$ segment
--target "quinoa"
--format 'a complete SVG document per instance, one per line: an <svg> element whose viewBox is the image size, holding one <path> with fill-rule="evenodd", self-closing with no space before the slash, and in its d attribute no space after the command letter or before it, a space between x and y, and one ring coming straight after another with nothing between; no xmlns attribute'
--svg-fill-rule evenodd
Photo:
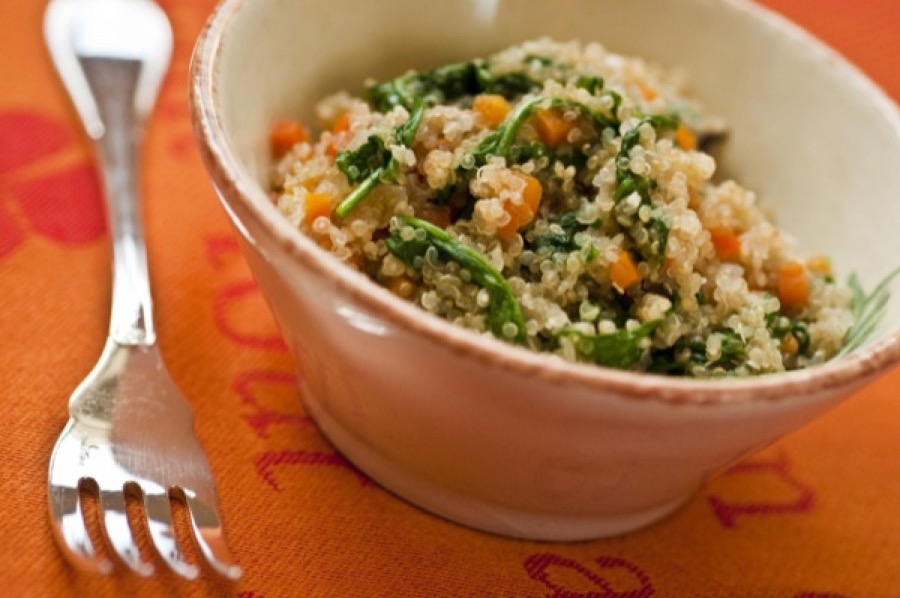
<svg viewBox="0 0 900 598"><path fill-rule="evenodd" d="M342 92L321 101L315 112L323 131L316 140L301 137L276 160L272 176L274 201L289 221L339 259L420 308L470 330L572 360L638 371L703 377L773 373L816 365L837 355L854 321L850 288L836 283L827 258L801 253L793 239L778 227L754 193L736 182L715 180L716 160L703 150L707 142L726 133L726 125L688 94L684 77L639 60L610 53L600 45L540 39L501 51L489 58L406 75L385 83L370 82L362 99Z"/></svg>

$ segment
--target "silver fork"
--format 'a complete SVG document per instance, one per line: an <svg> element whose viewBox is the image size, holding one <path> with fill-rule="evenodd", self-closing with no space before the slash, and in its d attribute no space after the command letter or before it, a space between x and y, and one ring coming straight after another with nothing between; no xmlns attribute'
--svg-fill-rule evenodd
<svg viewBox="0 0 900 598"><path fill-rule="evenodd" d="M215 489L208 460L194 434L192 412L165 369L156 342L136 171L144 122L154 103L172 53L172 29L164 12L151 0L51 0L44 18L45 37L54 62L90 137L95 141L105 193L113 250L113 273L111 319L108 341L96 367L72 394L69 403L70 418L55 447L49 466L49 505L51 525L63 553L79 568L107 573L114 569L111 561L98 555L88 535L79 498L79 486L91 482L99 493L100 518L109 545L123 563L139 575L151 575L154 567L141 557L126 515L126 490L142 502L150 539L162 559L179 575L194 579L200 570L186 561L174 535L170 496L177 496L185 502L199 550L213 569L230 578L240 577L240 568L234 565L222 533Z"/></svg>

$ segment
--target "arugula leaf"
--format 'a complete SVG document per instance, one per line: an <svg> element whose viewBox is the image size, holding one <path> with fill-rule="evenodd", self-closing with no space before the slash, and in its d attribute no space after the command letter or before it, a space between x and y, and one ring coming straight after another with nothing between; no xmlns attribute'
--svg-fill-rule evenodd
<svg viewBox="0 0 900 598"><path fill-rule="evenodd" d="M562 229L562 233L551 232L544 235L537 236L533 243L533 248L538 251L542 249L550 249L555 252L560 252L569 253L578 249L574 239L575 235L588 229L589 225L579 222L577 218L578 212L572 211L553 218L549 221Z"/></svg>
<svg viewBox="0 0 900 598"><path fill-rule="evenodd" d="M603 78L598 76L582 76L577 79L576 86L579 88L584 89L594 95L597 91L603 90L605 83Z"/></svg>
<svg viewBox="0 0 900 598"><path fill-rule="evenodd" d="M599 132L607 128L611 128L618 129L621 123L617 119L615 111L608 117L593 109L579 102L557 98L551 98L551 107L562 109L574 109L591 120Z"/></svg>
<svg viewBox="0 0 900 598"><path fill-rule="evenodd" d="M739 335L731 329L717 329L711 334L718 334L722 337L722 341L719 358L711 363L708 359L706 341L700 338L681 339L674 346L653 353L649 371L653 373L669 375L691 375L692 371L697 367L733 369L746 360L746 351L744 343Z"/></svg>
<svg viewBox="0 0 900 598"><path fill-rule="evenodd" d="M537 160L547 157L549 166L558 161L567 167L573 165L578 173L586 168L588 158L579 148L569 147L564 147L556 151L552 150L540 142L534 142L514 144L510 149L508 158L511 163L523 163L532 160Z"/></svg>
<svg viewBox="0 0 900 598"><path fill-rule="evenodd" d="M659 265L665 257L670 229L670 224L668 218L661 209L654 209L653 213L648 224L651 235L651 254L649 258L654 264ZM658 243L655 251L652 250L653 244L653 236Z"/></svg>
<svg viewBox="0 0 900 598"><path fill-rule="evenodd" d="M706 348L706 343L698 338L688 340L681 340L672 347L664 350L653 352L648 370L652 373L667 375L689 375L695 367L703 366L707 363Z"/></svg>
<svg viewBox="0 0 900 598"><path fill-rule="evenodd" d="M397 216L402 224L425 232L426 239L406 241L401 238L398 231L394 231L385 242L389 251L409 266L416 269L416 257L423 257L429 246L435 247L443 258L457 262L461 266L469 270L474 281L489 292L490 302L487 308L486 319L489 329L497 338L506 340L503 330L507 322L516 325L517 333L513 340L520 344L526 340L525 320L518 302L505 279L487 260L483 255L453 239L444 231L429 223L410 216Z"/></svg>
<svg viewBox="0 0 900 598"><path fill-rule="evenodd" d="M399 104L412 111L417 100L421 100L430 106L484 93L498 94L510 99L540 88L540 84L521 73L509 73L495 76L481 61L473 61L450 64L420 73L413 71L393 80L368 87L365 93L367 101L378 111L387 112Z"/></svg>
<svg viewBox="0 0 900 598"><path fill-rule="evenodd" d="M556 158L553 151L545 145L536 141L535 142L516 144L511 147L509 153L509 157L512 161L519 162L526 162L530 160L537 160L545 157L552 161Z"/></svg>
<svg viewBox="0 0 900 598"><path fill-rule="evenodd" d="M473 153L477 165L482 165L487 162L487 157L492 155L497 156L508 157L520 129L530 117L538 105L546 99L542 97L535 97L520 104L495 131L485 137Z"/></svg>
<svg viewBox="0 0 900 598"><path fill-rule="evenodd" d="M522 73L513 72L500 75L493 75L486 66L480 65L475 68L478 87L470 95L476 95L482 93L502 95L506 98L511 99L535 91L541 87L539 83Z"/></svg>
<svg viewBox="0 0 900 598"><path fill-rule="evenodd" d="M772 337L780 340L791 334L798 342L798 350L799 354L804 355L807 353L811 342L809 330L805 321L792 319L782 315L779 311L775 311L766 315L766 323Z"/></svg>
<svg viewBox="0 0 900 598"><path fill-rule="evenodd" d="M650 203L650 181L645 177L634 174L630 169L630 151L640 143L640 128L647 123L657 129L666 128L673 129L678 127L679 120L676 116L656 115L644 118L633 128L623 135L619 152L616 159L617 188L613 198L617 202L637 191L644 203Z"/></svg>
<svg viewBox="0 0 900 598"><path fill-rule="evenodd" d="M746 359L746 352L744 343L740 336L734 331L727 329L723 329L716 333L722 336L722 341L719 358L711 364L711 367L722 367L727 369L731 369L737 366Z"/></svg>
<svg viewBox="0 0 900 598"><path fill-rule="evenodd" d="M611 116L611 120L617 125L621 123L618 120L618 113L622 103L623 99L619 93L611 89L604 91L605 82L602 77L592 76L581 76L576 82L576 86L587 91L593 95L603 92L612 98L613 104L610 110Z"/></svg>
<svg viewBox="0 0 900 598"><path fill-rule="evenodd" d="M478 147L473 153L476 166L483 165L489 156L498 156L511 160L514 148L520 149L525 146L515 144L519 131L540 105L546 104L553 108L578 110L582 115L589 117L596 127L600 130L610 127L614 128L618 126L617 122L578 102L557 98L549 98L538 96L521 103L496 130L482 140Z"/></svg>
<svg viewBox="0 0 900 598"><path fill-rule="evenodd" d="M411 146L423 119L425 110L425 103L416 103L410 116L406 122L396 128L395 135L398 143L405 146Z"/></svg>
<svg viewBox="0 0 900 598"><path fill-rule="evenodd" d="M548 57L534 54L527 54L523 61L525 64L529 64L536 63L542 66L550 66L554 63L553 59Z"/></svg>
<svg viewBox="0 0 900 598"><path fill-rule="evenodd" d="M375 172L386 167L390 160L391 154L381 137L373 134L369 137L365 143L355 150L351 151L344 151L338 154L336 161L336 167L347 177L349 184L356 184L369 177Z"/></svg>
<svg viewBox="0 0 900 598"><path fill-rule="evenodd" d="M351 184L361 183L336 207L335 212L338 217L344 218L359 205L380 182L389 183L397 183L400 176L400 165L386 146L383 139L377 135L371 135L364 144L355 150L345 150L336 157L336 164ZM398 144L408 146L412 144L424 115L425 103L417 101L412 113L407 121L395 129L394 136Z"/></svg>
<svg viewBox="0 0 900 598"><path fill-rule="evenodd" d="M365 92L366 100L379 112L387 112L396 106L402 106L411 111L418 100L433 104L464 95L476 86L474 71L471 62L447 65L424 73L409 72L393 80L369 86Z"/></svg>
<svg viewBox="0 0 900 598"><path fill-rule="evenodd" d="M574 330L563 330L558 334L558 338L569 337L573 339L576 351L579 357L599 365L627 370L641 359L646 351L639 346L641 340L651 335L661 322L655 321L646 324L632 331L620 330L612 334L602 335L586 335Z"/></svg>

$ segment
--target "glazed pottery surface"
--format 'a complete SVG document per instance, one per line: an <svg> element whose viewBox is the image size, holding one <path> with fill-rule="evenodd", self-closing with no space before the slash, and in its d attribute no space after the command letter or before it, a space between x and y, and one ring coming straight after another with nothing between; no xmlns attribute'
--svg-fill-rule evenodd
<svg viewBox="0 0 900 598"><path fill-rule="evenodd" d="M849 357L810 370L752 380L697 381L665 378L573 364L486 339L434 318L395 297L319 249L281 218L268 195L268 129L274 121L287 117L312 122L312 107L321 96L343 89L358 93L367 77L387 78L402 72L485 55L515 43L542 36L600 42L612 51L640 56L668 67L683 68L697 97L730 124L730 136L718 155L721 173L735 176L774 207L779 222L809 249L832 256L837 272L857 271L868 287L900 261L900 167L900 120L896 106L842 58L784 20L748 2L736 0L568 0L557 2L494 0L418 3L407 0L225 0L216 10L197 46L192 72L192 100L195 129L216 189L240 236L244 252L295 359L304 403L327 437L357 466L399 496L458 523L510 536L569 541L618 534L653 522L681 505L711 473L808 422L899 360L900 301L892 300L885 323L867 347Z"/></svg>

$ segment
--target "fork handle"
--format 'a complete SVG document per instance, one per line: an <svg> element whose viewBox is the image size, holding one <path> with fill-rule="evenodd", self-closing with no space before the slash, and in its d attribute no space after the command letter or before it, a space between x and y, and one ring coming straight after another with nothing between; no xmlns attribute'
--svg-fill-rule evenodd
<svg viewBox="0 0 900 598"><path fill-rule="evenodd" d="M102 127L89 128L88 133L94 138L99 159L98 163L103 184L112 245L113 268L111 313L109 334L111 339L122 345L151 346L156 341L146 250L143 229L138 173L139 147L143 132L144 117L136 105L136 99L141 72L141 63L136 61L102 58L83 58L79 60L92 93Z"/></svg>

